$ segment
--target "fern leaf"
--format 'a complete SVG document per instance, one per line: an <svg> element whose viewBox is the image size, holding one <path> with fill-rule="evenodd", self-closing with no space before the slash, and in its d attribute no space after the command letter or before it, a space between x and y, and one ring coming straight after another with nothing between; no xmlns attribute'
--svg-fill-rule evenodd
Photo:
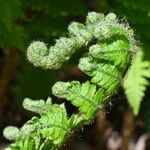
<svg viewBox="0 0 150 150"><path fill-rule="evenodd" d="M117 67L110 63L106 63L106 61L100 61L89 57L85 57L81 59L79 64L79 68L87 74L87 75L92 76L92 78L91 82L92 82L98 85L102 88L106 90L107 94L113 93L114 90L117 86L120 83L123 72L120 72Z"/></svg>
<svg viewBox="0 0 150 150"><path fill-rule="evenodd" d="M121 67L119 68L124 68L124 67L128 61L129 61L127 56L130 54L128 51L130 48L128 43L122 40L116 40L118 41L114 41L112 42L110 41L102 43L101 41L99 44L98 44L91 46L89 50L89 54L93 57L98 59L102 59L112 61L114 62L114 65Z"/></svg>
<svg viewBox="0 0 150 150"><path fill-rule="evenodd" d="M53 86L52 90L53 94L61 98L64 98L71 101L71 102L74 106L79 107L79 111L86 114L85 117L86 120L88 120L92 118L94 113L97 109L101 103L104 97L103 96L105 94L101 94L104 92L103 89L99 90L98 95L96 92L96 85L92 84L88 81L84 83L81 86L80 82L76 81L71 81L73 82L58 82ZM99 96L100 94L101 96Z"/></svg>
<svg viewBox="0 0 150 150"><path fill-rule="evenodd" d="M70 126L74 127L79 123L81 119L76 115L71 115L73 116L69 119L67 116L66 109L65 110L64 104L59 105L55 104L51 104L50 99L50 97L44 105L44 100L34 101L30 100L32 99L25 99L24 106L26 108L34 112L40 113L41 118L35 117L34 117L26 123L23 126L20 130L15 127L7 127L4 131L4 136L11 140L16 140L16 138L18 139L16 143L10 146L12 150L17 150L15 149L24 150L33 150L33 149L37 150L41 150L53 148L57 145L57 147L64 141L66 137L70 132ZM16 135L13 134L17 132L18 134ZM12 128L14 132L11 132ZM44 109L41 108L43 107ZM40 111L37 110L39 109Z"/></svg>
<svg viewBox="0 0 150 150"><path fill-rule="evenodd" d="M146 86L150 84L146 78L150 78L150 62L146 61L143 61L143 54L142 50L139 50L137 53L133 63L123 83L123 84L128 101L130 105L133 109L134 114L137 115L138 115L139 110L141 102L144 96L144 91L146 90Z"/></svg>
<svg viewBox="0 0 150 150"><path fill-rule="evenodd" d="M42 42L33 42L29 47L27 51L27 59L36 66L39 66L46 69L59 69L63 63L70 59L70 58L75 51L83 47L89 48L89 52L85 57L80 59L79 68L86 74L92 77L92 80L81 84L79 81L65 82L57 82L52 89L53 94L61 98L64 98L70 101L74 106L78 107L79 111L68 119L64 105L51 104L50 98L46 103L42 100L35 102L29 99L25 99L23 105L26 109L40 114L40 118L36 117L33 118L24 125L21 129L21 141L17 139L17 142L13 146L19 149L24 150L29 149L33 150L57 149L63 144L66 137L69 137L69 133L81 125L92 121L97 111L103 106L104 102L116 92L128 68L132 53L131 53L136 47L133 32L129 27L124 24L121 24L116 15L111 13L105 16L102 14L92 12L87 15L85 24L74 22L68 26L69 33L67 37L62 37L58 39L54 45L49 48Z"/></svg>

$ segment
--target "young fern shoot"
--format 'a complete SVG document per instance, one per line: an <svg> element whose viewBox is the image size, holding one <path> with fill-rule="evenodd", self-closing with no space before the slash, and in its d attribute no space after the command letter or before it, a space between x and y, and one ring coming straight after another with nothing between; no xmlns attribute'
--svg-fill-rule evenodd
<svg viewBox="0 0 150 150"><path fill-rule="evenodd" d="M78 67L87 75L91 76L91 80L81 84L79 81L65 82L58 81L52 88L52 93L56 96L69 100L72 104L78 108L78 113L68 117L64 104L59 105L51 103L51 97L45 102L44 100L34 101L28 98L24 99L23 106L24 108L33 112L40 114L40 117L34 117L26 123L25 123L21 129L12 126L5 128L4 133L5 137L11 140L15 140L15 142L8 147L7 150L42 150L57 149L63 145L65 141L74 130L86 123L90 123L94 118L96 114L107 101L113 95L117 92L119 85L120 87L129 68L130 68L133 56L140 48L135 43L133 31L128 25L121 23L114 13L110 13L106 15L94 12L90 12L87 16L85 24L83 24L76 22L71 23L68 28L69 32L68 37L62 37L56 40L55 45L49 48L42 42L37 41L32 43L27 50L27 59L36 66L39 66L45 69L57 69L61 67L63 63L70 59L73 53L77 50L86 46L89 50L88 54L84 57L80 59ZM95 44L90 44L95 40Z"/></svg>

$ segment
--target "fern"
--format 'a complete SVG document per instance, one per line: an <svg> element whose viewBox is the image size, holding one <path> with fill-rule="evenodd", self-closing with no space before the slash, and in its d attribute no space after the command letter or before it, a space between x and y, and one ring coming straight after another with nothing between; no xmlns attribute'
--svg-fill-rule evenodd
<svg viewBox="0 0 150 150"><path fill-rule="evenodd" d="M45 103L43 100L33 101L30 99L25 99L23 103L24 108L34 112L40 114L40 117L34 117L26 123L24 125L20 130L15 127L7 127L4 131L5 137L11 140L15 140L16 142L10 145L8 149L11 150L41 150L56 149L63 145L65 141L74 130L86 123L90 123L94 118L97 112L101 109L111 96L115 94L122 82L122 80L126 75L126 82L130 81L130 70L129 73L129 77L125 74L131 65L131 70L134 69L134 63L131 64L132 57L139 48L136 46L132 30L130 27L120 23L115 14L111 13L107 15L92 12L87 15L85 24L74 22L68 26L69 33L67 37L62 37L56 41L55 45L49 48L42 42L33 42L29 47L27 51L27 59L36 66L39 66L46 69L55 69L60 68L62 64L69 60L73 53L77 50L85 46L89 48L89 52L85 54L83 58L80 59L79 64L79 68L86 74L92 77L91 81L87 81L81 84L77 81L67 82L62 82L60 81L54 84L52 88L52 93L56 96L69 100L72 104L78 108L77 114L73 114L70 118L67 115L66 110L63 104L59 105L51 103L51 97ZM11 130L14 132L9 132Z"/></svg>
<svg viewBox="0 0 150 150"><path fill-rule="evenodd" d="M54 95L55 95L61 98L66 98L64 99L70 100L73 105L79 108L79 112L86 114L84 116L85 121L86 120L90 120L92 117L92 115L97 109L103 99L103 90L96 91L96 85L90 84L90 83L88 80L87 82L82 84L82 86L78 81L74 81L70 83L58 82L54 85L52 90Z"/></svg>
<svg viewBox="0 0 150 150"><path fill-rule="evenodd" d="M138 53L137 53L132 65L131 68L130 68L126 78L125 77L124 84L125 92L128 99L129 104L130 104L133 109L134 114L137 115L139 111L141 101L144 96L144 93L146 89L146 86L150 84L146 78L150 78L150 62L146 61L143 61L143 54L142 50L139 50Z"/></svg>

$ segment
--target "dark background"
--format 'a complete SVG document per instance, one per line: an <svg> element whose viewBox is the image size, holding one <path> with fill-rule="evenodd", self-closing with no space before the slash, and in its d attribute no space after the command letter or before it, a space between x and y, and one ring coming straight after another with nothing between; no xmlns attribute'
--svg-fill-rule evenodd
<svg viewBox="0 0 150 150"><path fill-rule="evenodd" d="M8 142L3 138L2 133L4 127L8 125L15 125L19 127L26 121L31 118L34 114L23 109L22 102L25 97L29 97L33 99L45 99L49 96L52 96L54 103L60 103L64 100L59 100L56 98L51 95L51 88L54 83L59 80L68 81L75 80L84 81L88 78L79 71L76 67L78 60L83 53L79 53L75 54L68 64L64 65L64 67L55 71L49 71L40 69L35 67L26 60L26 50L30 43L35 40L40 40L45 42L49 45L53 44L56 38L67 34L67 27L70 22L74 21L85 22L85 17L89 11L93 11L102 12L106 14L110 12L116 13L120 18L127 19L130 25L135 30L136 39L143 48L145 53L145 59L150 60L150 0L0 0L0 147L5 146ZM105 109L100 112L94 122L90 125L85 126L83 130L81 130L75 140L70 141L71 150L115 150L119 149L126 150L138 150L143 150L141 145L146 147L144 149L149 150L150 114L150 88L147 88L146 95L142 103L139 115L137 117L133 117L132 111L128 105L124 94L123 93L121 88L117 95L113 97L111 103L108 104ZM68 103L66 103L68 113L72 113L75 109Z"/></svg>

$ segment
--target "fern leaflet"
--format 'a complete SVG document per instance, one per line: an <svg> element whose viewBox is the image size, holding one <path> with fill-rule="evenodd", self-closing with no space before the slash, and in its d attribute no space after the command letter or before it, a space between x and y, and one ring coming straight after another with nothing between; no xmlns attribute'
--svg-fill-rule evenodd
<svg viewBox="0 0 150 150"><path fill-rule="evenodd" d="M126 77L123 83L123 84L128 101L130 105L133 109L134 114L137 115L139 111L140 105L141 102L144 96L144 93L146 89L146 86L149 85L149 81L145 78L150 78L150 62L146 61L143 61L143 53L141 49L137 52L137 53L132 65L128 72Z"/></svg>

